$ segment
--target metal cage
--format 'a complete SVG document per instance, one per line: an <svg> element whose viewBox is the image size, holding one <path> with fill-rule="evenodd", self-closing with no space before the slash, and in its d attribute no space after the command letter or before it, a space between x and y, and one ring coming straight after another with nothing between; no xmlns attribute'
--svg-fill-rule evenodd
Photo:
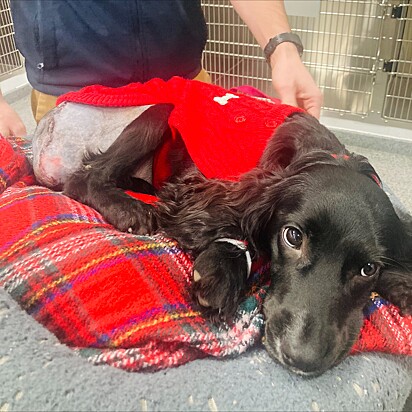
<svg viewBox="0 0 412 412"><path fill-rule="evenodd" d="M412 121L412 5L408 3L400 4L393 9L393 13L397 13L397 18L400 22L396 31L393 58L386 62L386 69L389 74L385 95L385 99L383 111L383 117L390 119Z"/></svg>
<svg viewBox="0 0 412 412"><path fill-rule="evenodd" d="M16 47L14 39L14 30L10 10L10 5L9 0L0 0L0 79L1 79L9 75L22 68L23 64L21 56Z"/></svg>
<svg viewBox="0 0 412 412"><path fill-rule="evenodd" d="M300 35L305 46L303 60L324 94L324 110L331 112L367 116L376 111L383 118L408 121L412 122L411 99L412 91L411 72L412 42L411 13L409 1L393 4L383 0L328 0L320 2L320 11L318 17L290 16L289 20L294 31ZM202 5L209 28L209 39L204 56L204 66L210 73L214 82L226 88L241 84L249 84L260 89L268 94L273 94L270 71L263 57L262 51L247 28L237 15L227 0L203 0ZM387 83L385 95L383 93L384 87L375 87L380 80ZM388 73L382 80L382 72Z"/></svg>

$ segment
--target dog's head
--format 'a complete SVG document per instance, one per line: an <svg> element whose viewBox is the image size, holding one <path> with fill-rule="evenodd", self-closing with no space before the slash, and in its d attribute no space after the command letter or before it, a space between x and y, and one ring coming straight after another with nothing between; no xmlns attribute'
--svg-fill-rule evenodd
<svg viewBox="0 0 412 412"><path fill-rule="evenodd" d="M245 216L243 224L258 249L270 252L272 283L263 307L266 319L265 342L269 354L296 373L309 376L320 374L344 358L357 338L363 321L363 309L368 303L371 292L375 291L396 305L405 313L412 313L412 220L401 220L384 191L374 170L364 157L351 154L340 144L334 135L309 116L299 115L290 119L277 133L269 144L259 168L246 178L253 201Z"/></svg>

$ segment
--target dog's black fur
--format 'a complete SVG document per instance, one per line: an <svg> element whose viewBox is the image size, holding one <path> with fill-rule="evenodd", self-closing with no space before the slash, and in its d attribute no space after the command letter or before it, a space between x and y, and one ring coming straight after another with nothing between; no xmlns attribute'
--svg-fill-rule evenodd
<svg viewBox="0 0 412 412"><path fill-rule="evenodd" d="M264 314L266 318L265 344L270 355L297 373L310 376L321 373L338 362L347 354L357 337L362 324L363 310L373 290L399 307L403 313L412 313L412 220L399 217L379 183L375 170L364 157L349 153L333 134L312 117L302 113L292 115L277 130L265 149L259 165L236 181L208 180L192 166L179 160L176 164L175 178L158 192L159 201L156 207L145 204L126 195L122 189L129 188L150 193L153 189L149 183L130 177L138 166L148 159L169 132L167 120L172 108L168 105L156 105L149 109L129 126L105 153L87 155L80 170L69 178L64 188L66 194L97 209L117 228L140 234L161 231L176 239L184 249L193 253L195 270L202 276L194 285L193 295L196 301L202 303L205 315L214 316L218 312L227 318L234 313L246 285L247 269L245 252L230 243L214 241L223 237L247 240L252 257L267 255L271 261L271 286L264 304Z"/></svg>

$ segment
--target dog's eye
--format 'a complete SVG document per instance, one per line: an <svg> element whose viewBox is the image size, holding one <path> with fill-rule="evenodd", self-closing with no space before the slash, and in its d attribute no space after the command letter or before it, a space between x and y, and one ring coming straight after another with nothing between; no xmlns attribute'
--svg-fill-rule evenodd
<svg viewBox="0 0 412 412"><path fill-rule="evenodd" d="M361 276L368 277L370 277L374 275L379 272L380 267L378 264L374 263L367 263L361 270L360 272Z"/></svg>
<svg viewBox="0 0 412 412"><path fill-rule="evenodd" d="M301 231L295 227L289 226L290 227L285 227L283 231L283 239L287 246L288 246L295 249L299 249L302 244L303 239L303 235Z"/></svg>

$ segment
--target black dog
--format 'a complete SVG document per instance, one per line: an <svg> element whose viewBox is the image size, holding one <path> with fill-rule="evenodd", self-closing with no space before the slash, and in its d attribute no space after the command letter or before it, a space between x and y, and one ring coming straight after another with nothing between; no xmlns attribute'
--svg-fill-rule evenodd
<svg viewBox="0 0 412 412"><path fill-rule="evenodd" d="M264 314L266 318L265 344L270 355L297 373L310 376L323 372L343 359L357 338L363 319L363 310L372 291L377 292L407 313L412 312L412 220L399 217L380 185L376 172L364 157L349 153L333 134L312 117L301 113L291 115L270 140L257 167L244 175L236 182L206 179L193 166L177 161L174 173L177 177L158 192L159 201L156 207L145 204L128 196L123 190L128 188L150 193L153 187L147 182L131 177L136 168L143 164L169 132L167 120L172 108L168 105L156 105L147 110L126 129L106 152L86 156L81 169L69 178L64 188L66 194L97 209L117 228L138 233L164 232L193 254L195 272L194 297L208 316L222 315L227 317L233 314L245 288L248 271L248 253L254 258L260 255L269 256L271 261L271 286L264 305ZM246 240L249 244L247 253L241 243L235 240Z"/></svg>

